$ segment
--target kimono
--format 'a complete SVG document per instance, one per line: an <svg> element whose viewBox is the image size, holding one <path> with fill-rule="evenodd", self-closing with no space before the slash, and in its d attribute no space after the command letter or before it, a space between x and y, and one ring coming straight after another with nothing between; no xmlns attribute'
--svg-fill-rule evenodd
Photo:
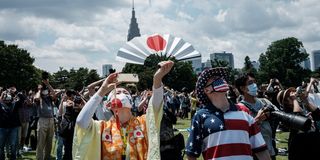
<svg viewBox="0 0 320 160"><path fill-rule="evenodd" d="M160 160L160 125L163 113L163 101L159 107L159 111L155 112L153 107L150 102L146 115L138 117L132 117L129 121L126 130L125 138L121 137L123 132L122 130L117 127L116 120L112 119L108 121L94 121L92 118L88 129L81 128L76 124L73 142L73 158L77 160L121 160L122 154L125 153L126 159L131 160Z"/></svg>

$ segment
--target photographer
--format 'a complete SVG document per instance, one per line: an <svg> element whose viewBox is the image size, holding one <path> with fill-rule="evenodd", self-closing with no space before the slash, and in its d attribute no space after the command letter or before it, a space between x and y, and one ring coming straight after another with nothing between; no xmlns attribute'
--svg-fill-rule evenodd
<svg viewBox="0 0 320 160"><path fill-rule="evenodd" d="M289 135L288 146L289 155L288 158L290 160L295 160L306 159L310 160L317 159L318 153L317 148L313 145L320 145L320 135L317 129L313 128L315 127L307 127L302 130L295 129L291 126ZM303 92L299 93L294 88L290 88L286 90L279 92L277 98L280 104L285 108L287 112L291 112L293 115L297 115L312 119L315 121L320 121L320 110L307 100L307 92ZM304 104L305 108L302 108L301 104ZM305 109L307 109L307 115ZM300 99L300 104L299 102Z"/></svg>
<svg viewBox="0 0 320 160"><path fill-rule="evenodd" d="M60 105L59 109L65 107L65 112L62 116L62 119L60 124L59 135L63 139L64 151L63 159L66 160L71 160L72 158L72 145L74 130L76 119L78 115L85 103L85 102L81 97L81 96L74 91L67 91L62 101L63 106Z"/></svg>
<svg viewBox="0 0 320 160"><path fill-rule="evenodd" d="M50 157L52 147L52 143L54 132L54 106L53 102L57 95L56 94L54 90L50 84L48 79L49 75L47 72L43 72L42 77L42 82L38 87L38 91L35 96L34 99L37 106L39 119L38 121L37 134L37 143L36 156L38 160L49 159L50 159L51 155Z"/></svg>
<svg viewBox="0 0 320 160"><path fill-rule="evenodd" d="M238 90L243 96L243 100L240 101L239 105L243 105L249 109L249 113L253 116L258 123L261 131L261 133L267 145L269 152L271 156L271 159L275 160L276 153L275 152L272 141L272 129L270 123L266 119L268 115L267 114L264 109L264 107L268 104L273 106L271 102L265 98L257 98L258 92L258 88L253 74L248 73L239 77L236 81L236 86Z"/></svg>
<svg viewBox="0 0 320 160"><path fill-rule="evenodd" d="M320 106L320 98L319 87L318 89L319 84L320 84L318 79L313 77L312 78L311 76L310 81L307 87L306 91L308 98L309 102L313 104L314 105L319 108Z"/></svg>
<svg viewBox="0 0 320 160"><path fill-rule="evenodd" d="M0 103L0 160L4 160L5 158L4 148L6 145L10 147L10 152L8 155L11 157L7 157L11 160L15 160L18 147L17 146L18 128L20 125L19 117L18 112L18 108L16 105L16 101L14 100L14 96L13 91L9 89L9 90L5 91L1 94Z"/></svg>

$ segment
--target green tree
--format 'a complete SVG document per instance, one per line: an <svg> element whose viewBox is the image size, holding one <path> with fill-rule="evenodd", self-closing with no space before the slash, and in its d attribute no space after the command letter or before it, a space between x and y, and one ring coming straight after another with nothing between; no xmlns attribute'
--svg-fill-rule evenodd
<svg viewBox="0 0 320 160"><path fill-rule="evenodd" d="M0 86L7 87L14 85L15 86L20 90L23 89L31 89L35 88L40 81L41 77L41 71L38 69L33 65L34 61L34 58L30 56L30 52L29 54L26 50L20 48L19 49L17 45L8 45L3 42L5 41L0 41L0 78Z"/></svg>
<svg viewBox="0 0 320 160"><path fill-rule="evenodd" d="M266 52L261 54L259 59L260 65L259 74L260 82L264 83L268 83L270 78L275 78L279 79L282 84L286 86L295 86L300 85L304 77L309 77L310 72L303 69L299 64L307 58L308 54L304 52L300 52L303 47L302 42L297 39L298 38L291 37L283 39L271 43L268 48Z"/></svg>
<svg viewBox="0 0 320 160"><path fill-rule="evenodd" d="M229 67L229 63L226 61L215 59L213 60L211 60L211 64L212 68L219 67Z"/></svg>
<svg viewBox="0 0 320 160"><path fill-rule="evenodd" d="M227 68L229 75L228 80L230 84L234 84L233 83L235 80L236 76L240 74L239 71L235 70L237 69L232 69L232 67L230 67L229 63L226 61L215 59L213 60L211 60L211 64L212 68L219 67L227 67Z"/></svg>
<svg viewBox="0 0 320 160"><path fill-rule="evenodd" d="M171 60L175 62L174 68L170 71L170 72L164 79L164 84L176 90L180 90L184 87L185 87L190 91L194 89L196 80L196 76L192 69L192 66L190 62L181 62L174 59L176 58L169 58ZM126 73L135 73L139 75L139 82L137 86L139 90L150 89L152 88L153 76L153 75L158 68L157 64L162 61L164 60L168 60L168 58L167 57L159 56L153 54L146 58L144 65L131 64L127 63L121 72Z"/></svg>
<svg viewBox="0 0 320 160"><path fill-rule="evenodd" d="M85 86L89 85L91 83L100 79L100 78L96 70L89 70L88 68L84 68L82 67L77 70L73 68L69 71L60 67L58 72L52 74L53 80L53 85L55 88L68 89L74 89L79 91L80 90Z"/></svg>
<svg viewBox="0 0 320 160"><path fill-rule="evenodd" d="M257 71L253 66L249 56L247 56L245 57L244 68L242 70L243 72L248 73L252 73L256 75L257 73Z"/></svg>

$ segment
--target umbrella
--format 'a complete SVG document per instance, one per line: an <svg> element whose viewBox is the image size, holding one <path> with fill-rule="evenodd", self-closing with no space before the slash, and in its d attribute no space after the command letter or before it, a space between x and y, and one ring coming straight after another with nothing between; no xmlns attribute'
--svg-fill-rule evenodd
<svg viewBox="0 0 320 160"><path fill-rule="evenodd" d="M192 60L201 58L201 54L197 51L194 48L191 44L185 41L181 38L168 34L155 34L151 35L145 35L140 37L136 37L130 41L125 44L124 46L119 49L117 55L116 60L124 62L132 63L137 64L144 64L145 59L150 55L154 54L168 58L175 57L176 60L181 61Z"/></svg>

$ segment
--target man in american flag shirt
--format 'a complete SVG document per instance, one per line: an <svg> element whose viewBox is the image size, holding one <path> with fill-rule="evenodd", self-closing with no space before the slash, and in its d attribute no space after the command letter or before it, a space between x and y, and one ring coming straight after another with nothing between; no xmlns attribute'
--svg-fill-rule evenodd
<svg viewBox="0 0 320 160"><path fill-rule="evenodd" d="M253 159L252 155L255 154L260 159L269 160L270 158L266 145L254 118L242 110L237 106L227 100L226 93L229 88L227 82L226 83L227 73L226 68L214 68L203 71L199 77L196 86L197 97L204 107L196 112L192 120L190 134L186 146L186 153L189 160L196 159L202 153L204 159L208 159L229 160L233 159L238 160L248 160Z"/></svg>

